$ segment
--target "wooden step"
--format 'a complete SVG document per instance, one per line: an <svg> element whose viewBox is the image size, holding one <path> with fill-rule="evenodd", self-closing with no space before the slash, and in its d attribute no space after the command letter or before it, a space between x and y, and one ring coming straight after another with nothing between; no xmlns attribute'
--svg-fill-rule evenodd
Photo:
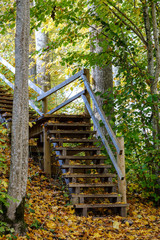
<svg viewBox="0 0 160 240"><path fill-rule="evenodd" d="M74 198L121 198L122 197L121 194L113 193L98 194L83 194L79 193L81 194L76 194L72 193L71 196Z"/></svg>
<svg viewBox="0 0 160 240"><path fill-rule="evenodd" d="M110 178L115 177L118 175L110 173L96 174L89 174L75 173L70 173L68 174L63 174L62 177L69 178Z"/></svg>
<svg viewBox="0 0 160 240"><path fill-rule="evenodd" d="M75 204L74 207L77 208L115 208L124 207L128 207L129 205L130 204L120 203L110 203L106 204Z"/></svg>
<svg viewBox="0 0 160 240"><path fill-rule="evenodd" d="M52 123L48 122L50 123L45 123L45 127L56 127L54 126L59 127L90 127L93 125L89 123L75 123L77 122L69 123Z"/></svg>
<svg viewBox="0 0 160 240"><path fill-rule="evenodd" d="M93 147L95 146L91 147L90 146L88 147L84 147L78 146L80 147L57 147L53 148L53 150L60 151L64 150L69 151L97 151L100 149L97 147Z"/></svg>
<svg viewBox="0 0 160 240"><path fill-rule="evenodd" d="M93 164L95 165L62 165L61 168L64 169L70 168L75 169L101 169L110 168L113 166L109 165L97 165Z"/></svg>
<svg viewBox="0 0 160 240"><path fill-rule="evenodd" d="M6 96L3 95L2 97L0 93L0 95L0 100L6 100L12 102L13 102L13 96L9 95L10 96L6 95L8 96L4 95Z"/></svg>
<svg viewBox="0 0 160 240"><path fill-rule="evenodd" d="M12 109L12 104L3 104L1 101L0 105L0 109L3 108L7 108Z"/></svg>
<svg viewBox="0 0 160 240"><path fill-rule="evenodd" d="M105 156L94 155L92 156L72 156L64 155L66 156L59 155L61 156L56 156L57 161L58 159L61 160L65 159L74 160L105 160L108 158Z"/></svg>
<svg viewBox="0 0 160 240"><path fill-rule="evenodd" d="M77 135L78 134L89 135L93 134L92 135L96 133L96 131L91 131L87 130L83 131L80 131L76 130L78 131L74 130L75 131L71 130L48 130L48 135L53 134L58 134L56 133L61 134L76 134Z"/></svg>
<svg viewBox="0 0 160 240"><path fill-rule="evenodd" d="M2 99L0 97L0 102L3 106L3 104L12 105L13 103L13 101L12 100L8 100Z"/></svg>
<svg viewBox="0 0 160 240"><path fill-rule="evenodd" d="M65 138L50 138L50 142L53 143L53 142L56 143L94 143L98 141L95 139L89 139L85 138L87 139L79 138L73 138L69 139Z"/></svg>
<svg viewBox="0 0 160 240"><path fill-rule="evenodd" d="M68 186L70 188L99 188L103 187L101 188L108 187L115 187L116 185L116 184L111 182L108 182L104 183L69 183Z"/></svg>

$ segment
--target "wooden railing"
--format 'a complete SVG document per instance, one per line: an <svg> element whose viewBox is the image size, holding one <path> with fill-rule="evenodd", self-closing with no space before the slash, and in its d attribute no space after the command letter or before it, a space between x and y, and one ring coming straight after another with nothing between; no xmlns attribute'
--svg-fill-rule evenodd
<svg viewBox="0 0 160 240"><path fill-rule="evenodd" d="M117 172L120 179L122 180L124 179L124 175L122 174L121 170L118 165L114 155L106 139L96 118L90 105L90 98L92 99L93 103L96 108L105 127L117 151L118 156L119 155L123 154L123 150L120 146L118 141L103 111L97 100L95 95L89 83L89 70L85 69L83 69L55 87L45 92L29 80L27 85L40 95L37 97L37 101L38 101L42 100L44 110L42 114L38 107L36 107L32 100L29 100L29 105L41 116L46 113L47 114L52 114L73 101L80 97L84 100L85 106L93 121L93 123L96 129L109 156ZM83 80L85 88L84 90L78 93L53 109L49 111L47 111L47 97L61 89L71 83L78 79L79 77ZM5 60L1 57L0 58L0 62L3 64L11 71L15 74L15 68L11 65ZM9 86L13 89L14 89L14 85L8 80L6 79L4 75L0 74L0 78Z"/></svg>
<svg viewBox="0 0 160 240"><path fill-rule="evenodd" d="M30 88L31 88L36 92L39 94L39 95L44 93L44 91L34 84L32 81L28 80L28 84ZM4 65L12 72L15 74L15 68L4 59L0 56L0 62ZM37 106L36 106L32 100L29 100L29 104L41 117L43 114ZM0 77L7 85L13 89L14 89L14 83L13 85L10 81L6 79L4 75L0 73Z"/></svg>
<svg viewBox="0 0 160 240"><path fill-rule="evenodd" d="M106 149L109 156L117 172L120 179L123 180L124 176L121 171L119 167L112 151L102 131L98 121L97 120L91 108L89 101L89 97L92 99L93 103L96 108L105 127L117 151L117 155L121 155L123 151L120 146L118 141L102 109L98 103L98 102L94 93L91 87L90 88L89 79L87 78L89 75L89 70L85 69L84 69L69 78L55 87L46 92L42 93L37 99L37 102L41 100L45 102L43 103L47 103L46 98L57 91L71 83L77 79L80 78L83 80L85 88L84 90L78 93L53 109L47 112L47 108L45 108L46 110L45 114L52 114L63 107L80 97L82 97L82 98L89 113L93 121L93 123L101 139L103 144Z"/></svg>

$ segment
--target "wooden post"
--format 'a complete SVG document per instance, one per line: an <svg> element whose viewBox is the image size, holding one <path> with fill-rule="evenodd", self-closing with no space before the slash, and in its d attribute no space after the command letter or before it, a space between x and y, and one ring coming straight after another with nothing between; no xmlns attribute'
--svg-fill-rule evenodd
<svg viewBox="0 0 160 240"><path fill-rule="evenodd" d="M122 179L121 181L119 178L118 176L118 186L119 192L122 196L122 201L123 203L127 203L126 194L126 185L125 168L125 160L124 143L124 138L122 137L118 137L117 139L119 143L120 147L123 151L121 155L117 154L117 163L124 177L123 181ZM127 216L127 212L126 207L122 209L123 211L122 216L126 217Z"/></svg>
<svg viewBox="0 0 160 240"><path fill-rule="evenodd" d="M51 153L49 140L47 138L47 130L44 126L43 131L43 145L44 161L44 171L47 175L51 176Z"/></svg>
<svg viewBox="0 0 160 240"><path fill-rule="evenodd" d="M89 69L84 69L84 73L87 79L89 84L90 84L90 73ZM85 95L90 105L90 96L87 90L86 89L85 87L86 92ZM85 112L88 116L89 114L89 113L86 107L85 108Z"/></svg>
<svg viewBox="0 0 160 240"><path fill-rule="evenodd" d="M47 97L43 99L42 102L42 111L44 114L47 113L48 109L48 104ZM48 91L47 90L47 86L44 86L43 89L44 92Z"/></svg>

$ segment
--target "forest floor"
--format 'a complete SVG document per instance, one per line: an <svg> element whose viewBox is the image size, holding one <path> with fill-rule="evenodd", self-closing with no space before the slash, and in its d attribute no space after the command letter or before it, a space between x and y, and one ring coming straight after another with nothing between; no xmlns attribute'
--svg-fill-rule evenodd
<svg viewBox="0 0 160 240"><path fill-rule="evenodd" d="M152 202L148 202L141 198L128 195L128 201L129 205L127 218L123 218L119 216L93 217L82 217L76 216L75 212L71 205L69 205L69 199L65 191L65 187L60 180L55 180L51 178L47 178L41 169L30 159L29 162L29 174L26 199L25 217L25 221L27 225L27 231L26 236L20 237L14 236L14 233L1 236L0 240L13 239L24 240L50 240L54 239L61 240L99 240L97 239L106 240L113 239L117 240L126 239L130 240L143 239L151 239L153 240L160 239L160 208L155 208ZM9 174L7 169L1 177L1 182L7 189L8 178ZM9 166L10 155L7 147L3 153L6 154L6 161Z"/></svg>

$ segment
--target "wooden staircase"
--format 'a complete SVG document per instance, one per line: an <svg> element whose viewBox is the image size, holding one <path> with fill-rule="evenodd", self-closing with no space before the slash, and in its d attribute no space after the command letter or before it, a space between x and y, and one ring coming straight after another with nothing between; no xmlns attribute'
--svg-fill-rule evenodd
<svg viewBox="0 0 160 240"><path fill-rule="evenodd" d="M30 136L38 138L37 145L37 152L39 152L38 148L46 148L45 144L50 152L47 157L45 165L45 172L54 177L62 176L69 190L71 202L79 215L87 216L88 212L92 212L94 215L99 214L99 215L115 214L119 214L122 216L126 216L126 210L127 204L121 202L121 194L118 193L117 175L111 171L112 165L107 163L108 161L107 157L101 154L101 149L96 144L97 140L94 136L96 132L91 129L92 127L89 116L79 115L49 115L49 119L47 115L35 123L30 130ZM44 137L45 133L47 133L46 143ZM53 157L48 159L49 155ZM59 165L59 167L55 166Z"/></svg>
<svg viewBox="0 0 160 240"><path fill-rule="evenodd" d="M89 71L84 69L69 78L57 86L45 92L29 80L29 86L38 94L37 101L42 101L42 111L37 107L32 100L29 100L30 109L29 116L31 121L33 121L29 130L30 139L36 139L36 144L29 146L30 154L35 160L39 162L46 174L53 177L61 176L64 180L64 182L68 189L71 201L77 213L86 216L91 212L95 215L119 214L125 217L127 213L126 192L125 168L124 157L124 149L123 142L118 141L107 120L103 111L99 105L89 83ZM84 82L84 90L78 93L56 107L49 111L47 107L47 97L76 80ZM8 89L4 86L4 81L10 88L14 89L14 85L4 77L1 73L0 77L3 81L3 86L0 85L0 118L1 122L11 122L12 118L13 90L8 93ZM80 97L84 100L85 110L83 115L75 115L55 114L58 110ZM113 145L111 148L90 106L90 97L93 103L96 108ZM101 152L100 146L96 145L97 140L95 136L99 135L102 143L109 156L104 156ZM15 69L8 63L4 59L0 57L0 62L6 66L10 70L15 74ZM115 158L115 151L117 156L117 161Z"/></svg>

